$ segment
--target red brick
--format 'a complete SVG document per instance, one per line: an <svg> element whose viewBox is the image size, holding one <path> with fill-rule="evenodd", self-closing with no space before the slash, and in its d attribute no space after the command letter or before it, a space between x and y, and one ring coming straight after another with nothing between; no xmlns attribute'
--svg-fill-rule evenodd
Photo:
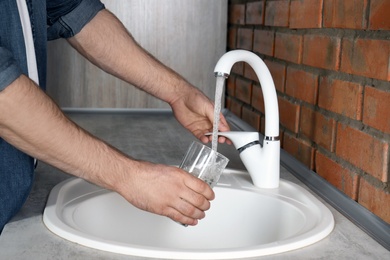
<svg viewBox="0 0 390 260"><path fill-rule="evenodd" d="M322 77L320 81L319 93L318 106L330 111L346 116L353 119L361 120L362 108L362 94L363 88L361 84L335 79L331 79L326 77Z"/></svg>
<svg viewBox="0 0 390 260"><path fill-rule="evenodd" d="M376 138L371 135L354 128L339 123L337 128L336 149L336 155L337 155L376 178L384 182L388 182L388 175L389 165L388 156L389 144L386 142Z"/></svg>
<svg viewBox="0 0 390 260"><path fill-rule="evenodd" d="M309 168L313 170L314 158L314 149L306 142L298 139L286 133L284 134L283 143L283 149L293 156Z"/></svg>
<svg viewBox="0 0 390 260"><path fill-rule="evenodd" d="M337 28L360 29L365 29L367 26L366 14L367 8L367 0L325 0L324 3L324 16L323 20L324 27Z"/></svg>
<svg viewBox="0 0 390 260"><path fill-rule="evenodd" d="M226 108L230 108L231 106L231 99L232 101L231 97L227 96L225 96L225 106Z"/></svg>
<svg viewBox="0 0 390 260"><path fill-rule="evenodd" d="M383 91L366 85L365 89L364 98L363 121L366 124L386 133L390 133L390 92Z"/></svg>
<svg viewBox="0 0 390 260"><path fill-rule="evenodd" d="M251 2L246 4L246 24L251 24L260 25L264 24L264 15L265 7L264 9L265 3L265 1L259 1L255 2Z"/></svg>
<svg viewBox="0 0 390 260"><path fill-rule="evenodd" d="M277 1L266 1L265 14L265 25L270 26L288 27L289 15L289 1L281 0Z"/></svg>
<svg viewBox="0 0 390 260"><path fill-rule="evenodd" d="M239 78L237 78L236 81L235 97L240 100L248 104L250 104L251 100L252 90L252 85L250 81Z"/></svg>
<svg viewBox="0 0 390 260"><path fill-rule="evenodd" d="M322 177L329 182L334 186L343 192L353 200L357 200L358 184L359 180L359 176L353 172L347 169L333 160L329 158L323 154L317 151L315 161L315 171Z"/></svg>
<svg viewBox="0 0 390 260"><path fill-rule="evenodd" d="M334 119L326 117L320 113L306 107L301 107L300 126L300 133L307 137L319 145L332 152L333 152L334 148L335 134L336 127L336 123Z"/></svg>
<svg viewBox="0 0 390 260"><path fill-rule="evenodd" d="M321 28L322 22L322 6L323 0L291 0L290 13L290 28Z"/></svg>
<svg viewBox="0 0 390 260"><path fill-rule="evenodd" d="M229 107L228 107L229 109L232 113L240 118L241 118L242 105L243 104L239 102L234 99L231 98L229 102Z"/></svg>
<svg viewBox="0 0 390 260"><path fill-rule="evenodd" d="M286 94L295 98L302 100L311 104L316 104L318 89L318 75L308 72L290 67L287 68L286 85Z"/></svg>
<svg viewBox="0 0 390 260"><path fill-rule="evenodd" d="M384 80L390 80L389 60L390 50L390 41L383 40L361 39L360 38L353 40L345 38L342 44L343 51L341 61L341 66L340 70L347 73Z"/></svg>
<svg viewBox="0 0 390 260"><path fill-rule="evenodd" d="M253 69L249 64L245 63L244 64L244 77L251 80L258 82L259 82L259 79L258 79L256 74Z"/></svg>
<svg viewBox="0 0 390 260"><path fill-rule="evenodd" d="M230 96L234 96L235 94L235 81L236 77L234 76L229 76L225 83L226 85L226 94Z"/></svg>
<svg viewBox="0 0 390 260"><path fill-rule="evenodd" d="M285 92L285 88L286 70L286 65L272 61L266 60L264 60L264 61L268 68L272 76L276 89L281 92Z"/></svg>
<svg viewBox="0 0 390 260"><path fill-rule="evenodd" d="M248 28L239 28L237 34L237 47L241 49L252 50L252 44L253 34L253 30Z"/></svg>
<svg viewBox="0 0 390 260"><path fill-rule="evenodd" d="M341 40L337 37L332 37L324 35L304 35L303 46L303 52L302 63L310 66L327 69L336 70L339 68L340 44Z"/></svg>
<svg viewBox="0 0 390 260"><path fill-rule="evenodd" d="M388 0L371 0L369 20L369 29L376 30L390 30L390 17L389 19L390 11L390 1Z"/></svg>
<svg viewBox="0 0 390 260"><path fill-rule="evenodd" d="M229 28L228 33L228 47L231 49L236 49L237 30L236 28Z"/></svg>
<svg viewBox="0 0 390 260"><path fill-rule="evenodd" d="M254 33L254 42L253 51L261 53L265 55L272 56L274 55L274 33L273 31L263 30L255 30Z"/></svg>
<svg viewBox="0 0 390 260"><path fill-rule="evenodd" d="M243 107L242 112L242 117L243 121L247 122L247 123L258 131L260 130L260 121L261 117L260 114L257 113L246 107Z"/></svg>
<svg viewBox="0 0 390 260"><path fill-rule="evenodd" d="M244 62L238 62L234 64L231 70L232 73L235 73L240 75L244 75Z"/></svg>
<svg viewBox="0 0 390 260"><path fill-rule="evenodd" d="M283 98L279 97L278 99L279 111L279 115L280 123L285 127L291 131L295 133L298 133L299 116L299 112L300 106L289 101Z"/></svg>
<svg viewBox="0 0 390 260"><path fill-rule="evenodd" d="M282 148L282 144L284 143L284 133L283 129L280 129L279 131L279 135L281 146Z"/></svg>
<svg viewBox="0 0 390 260"><path fill-rule="evenodd" d="M265 111L263 93L261 87L257 85L254 85L253 88L252 102L251 103L253 107L264 114L265 114Z"/></svg>
<svg viewBox="0 0 390 260"><path fill-rule="evenodd" d="M235 4L233 5L229 5L228 19L229 23L234 24L244 25L245 23L245 5L243 4Z"/></svg>
<svg viewBox="0 0 390 260"><path fill-rule="evenodd" d="M276 57L283 60L290 61L296 63L301 63L302 49L302 37L301 35L285 33L276 33L275 38L275 57Z"/></svg>
<svg viewBox="0 0 390 260"><path fill-rule="evenodd" d="M386 222L390 224L390 194L382 189L371 184L369 182L362 178L360 182L360 185L358 202L379 217Z"/></svg>
<svg viewBox="0 0 390 260"><path fill-rule="evenodd" d="M263 116L261 117L260 134L261 132L264 136L265 134L265 116Z"/></svg>

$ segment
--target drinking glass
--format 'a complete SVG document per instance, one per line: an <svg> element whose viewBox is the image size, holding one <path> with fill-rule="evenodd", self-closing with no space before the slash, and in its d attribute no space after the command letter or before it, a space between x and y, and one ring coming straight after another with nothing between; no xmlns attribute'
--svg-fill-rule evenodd
<svg viewBox="0 0 390 260"><path fill-rule="evenodd" d="M212 188L215 186L228 163L229 159L205 145L195 141L193 141L187 151L180 165L180 168L188 172L192 175L201 179L207 183Z"/></svg>

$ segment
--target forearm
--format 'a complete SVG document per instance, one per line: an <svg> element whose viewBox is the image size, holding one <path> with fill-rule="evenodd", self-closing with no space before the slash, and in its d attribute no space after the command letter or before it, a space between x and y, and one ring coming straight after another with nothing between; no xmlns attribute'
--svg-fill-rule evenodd
<svg viewBox="0 0 390 260"><path fill-rule="evenodd" d="M96 15L77 35L69 39L70 44L93 63L107 72L129 83L134 85L156 97L171 104L183 94L181 93L193 87L176 73L161 63L139 46L120 21L107 10L103 10Z"/></svg>
<svg viewBox="0 0 390 260"><path fill-rule="evenodd" d="M89 134L69 120L60 110L51 99L42 92L38 86L25 76L22 75L5 89L0 92L0 137L21 150L62 170L108 189L116 191L134 205L145 210L170 217L176 221L192 225L205 216L204 211L208 209L210 205L209 200L213 198L214 194L207 184L178 168L134 160L104 142Z"/></svg>
<svg viewBox="0 0 390 260"><path fill-rule="evenodd" d="M190 84L178 74L158 61L139 46L127 31L119 20L107 10L102 10L76 35L69 39L70 44L92 62L107 72L120 78L142 89L152 95L166 102L170 105L177 120L203 142L209 141L209 138L203 134L212 131L214 116L214 107L212 101L207 97L198 89ZM229 127L223 115L220 116L221 121L219 125L219 131L228 131ZM225 138L221 137L219 141L223 142Z"/></svg>
<svg viewBox="0 0 390 260"><path fill-rule="evenodd" d="M0 136L7 141L21 150L64 171L86 179L107 188L113 189L117 178L116 173L121 172L117 167L123 167L123 163L117 165L113 164L125 156L108 145L92 136L69 120L60 110L52 100L39 89L31 80L22 75L4 90L0 92ZM132 161L126 160L126 166Z"/></svg>

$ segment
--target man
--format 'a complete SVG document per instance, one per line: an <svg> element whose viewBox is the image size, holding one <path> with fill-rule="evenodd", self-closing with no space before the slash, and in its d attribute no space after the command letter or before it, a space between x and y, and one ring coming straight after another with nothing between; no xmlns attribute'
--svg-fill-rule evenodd
<svg viewBox="0 0 390 260"><path fill-rule="evenodd" d="M0 207L0 230L13 215L18 211L28 195L33 177L33 157L41 160L69 173L111 190L115 190L135 206L148 211L166 216L183 224L196 225L198 220L203 218L214 196L213 191L202 181L177 168L133 159L88 133L70 121L41 89L45 87L46 73L46 39L66 38L73 47L93 63L104 70L134 85L169 104L177 120L203 142L210 141L204 134L212 130L213 104L206 96L173 71L161 64L138 45L117 18L112 14L97 0L27 0L25 5L25 0L0 1ZM230 130L225 120L221 116L220 131Z"/></svg>

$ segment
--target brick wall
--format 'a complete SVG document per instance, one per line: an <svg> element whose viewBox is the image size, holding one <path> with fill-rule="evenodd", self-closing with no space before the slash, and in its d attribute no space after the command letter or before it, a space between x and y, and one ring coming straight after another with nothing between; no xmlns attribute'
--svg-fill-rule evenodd
<svg viewBox="0 0 390 260"><path fill-rule="evenodd" d="M390 224L389 150L390 134L390 8L390 0L269 0L259 1L229 0L228 50L243 49L252 51L259 55L268 66L273 76L278 95L282 144L284 149L350 197ZM233 68L227 83L226 106L235 114L250 124L264 134L264 106L260 85L251 68L244 63L237 63Z"/></svg>

